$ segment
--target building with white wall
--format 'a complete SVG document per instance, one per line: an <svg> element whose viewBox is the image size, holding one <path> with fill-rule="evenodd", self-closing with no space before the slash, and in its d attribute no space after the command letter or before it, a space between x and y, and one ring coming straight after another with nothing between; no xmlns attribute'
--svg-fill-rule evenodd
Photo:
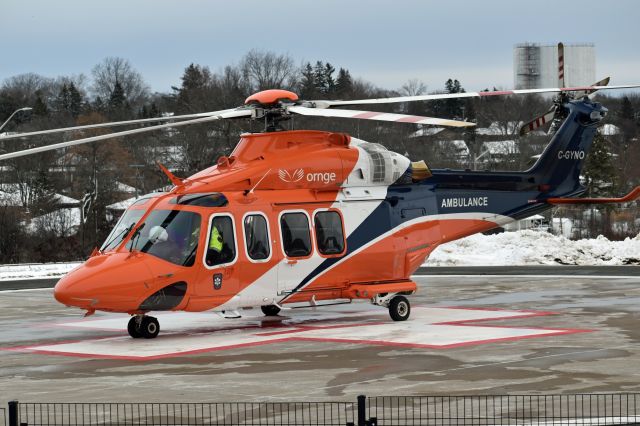
<svg viewBox="0 0 640 426"><path fill-rule="evenodd" d="M535 43L522 43L514 46L513 57L514 86L516 89L551 88L559 86L558 69L558 45L546 45ZM564 44L564 51L565 87L590 85L596 82L595 45L591 43L584 43L580 44Z"/></svg>

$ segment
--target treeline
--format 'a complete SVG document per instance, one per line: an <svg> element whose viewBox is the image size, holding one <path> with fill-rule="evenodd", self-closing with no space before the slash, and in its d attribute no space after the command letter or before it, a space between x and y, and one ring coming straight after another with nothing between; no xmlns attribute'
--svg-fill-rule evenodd
<svg viewBox="0 0 640 426"><path fill-rule="evenodd" d="M65 260L84 257L105 238L115 219L107 206L134 195L122 190L124 184L136 188L138 193L147 193L167 185L166 177L158 170L157 160L181 176L188 176L215 163L218 156L230 154L241 133L262 130L260 124L246 120L227 120L160 131L60 150L2 162L0 166L0 206L0 263L15 262ZM347 68L321 60L301 64L289 55L252 50L237 63L214 69L204 64L189 64L174 85L163 92L152 92L142 76L127 59L107 58L93 68L89 76L81 74L51 78L32 73L5 78L0 87L0 125L17 109L29 107L33 110L15 116L0 132L20 132L104 122L221 110L241 105L248 96L260 90L279 88L295 91L302 99L354 99L440 92L455 93L464 91L463 84L454 78L431 90L420 80L410 80L393 90L380 88L351 73ZM521 169L527 167L549 138L539 135L520 140L514 123L526 121L549 108L550 99L534 96L481 99L459 99L391 105L370 105L365 109L476 121L479 128L498 129L497 139L513 139L519 147L517 155L485 162L482 166L500 169ZM473 167L475 159L482 155L483 145L490 137L474 129L463 131L451 130L422 137L413 125L354 120L296 117L285 125L295 128L341 131L380 144L415 159L425 159L431 167ZM590 181L596 193L620 191L640 182L640 152L638 138L640 98L605 98L611 113L607 120L620 128L621 132L601 142L605 154L589 166L597 172ZM59 210L63 202L53 194L61 194L79 200L91 200L79 232L62 232L34 219ZM6 152L124 129L114 128L0 141L0 152ZM445 142L464 140L468 148L467 163L461 163L458 145ZM8 201L6 194L11 191L20 198L20 207ZM69 227L73 228L75 219L71 217Z"/></svg>

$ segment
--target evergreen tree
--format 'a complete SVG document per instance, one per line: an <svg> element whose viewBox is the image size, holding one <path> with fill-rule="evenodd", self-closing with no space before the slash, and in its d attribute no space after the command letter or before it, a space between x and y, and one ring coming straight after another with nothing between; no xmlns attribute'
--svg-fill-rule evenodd
<svg viewBox="0 0 640 426"><path fill-rule="evenodd" d="M316 96L316 91L315 74L313 68L309 62L301 70L300 92L302 99L313 99L318 96Z"/></svg>
<svg viewBox="0 0 640 426"><path fill-rule="evenodd" d="M338 75L336 81L336 88L335 92L339 98L345 98L349 97L352 92L353 88L353 82L349 71L343 68L339 68Z"/></svg>
<svg viewBox="0 0 640 426"><path fill-rule="evenodd" d="M469 150L470 162L473 163L475 158L479 155L480 147L482 142L476 139L476 127L466 127L463 132L463 138ZM473 100L471 99L466 99L464 103L464 120L472 122L477 122L477 117Z"/></svg>
<svg viewBox="0 0 640 426"><path fill-rule="evenodd" d="M179 113L186 112L200 111L208 106L212 99L207 99L207 93L211 80L211 76L208 68L191 63L185 70L181 79L183 84L178 88L173 88L177 93L176 99Z"/></svg>
<svg viewBox="0 0 640 426"><path fill-rule="evenodd" d="M109 110L115 111L123 107L126 101L126 97L123 89L119 82L116 81L108 103Z"/></svg>
<svg viewBox="0 0 640 426"><path fill-rule="evenodd" d="M444 102L444 112L447 118L461 118L463 115L463 110L464 104L463 99L446 99ZM445 84L446 92L451 94L458 93L463 93L464 89L462 88L460 83L457 79L453 80L449 78Z"/></svg>
<svg viewBox="0 0 640 426"><path fill-rule="evenodd" d="M55 107L58 112L67 112L69 107L69 89L66 83L64 83L55 99Z"/></svg>
<svg viewBox="0 0 640 426"><path fill-rule="evenodd" d="M49 110L40 93L38 93L37 96L36 100L33 107L33 112L35 115L42 116L46 116L49 114Z"/></svg>
<svg viewBox="0 0 640 426"><path fill-rule="evenodd" d="M104 102L100 96L97 96L94 101L93 104L93 108L96 112L100 113L105 112L105 106Z"/></svg>
<svg viewBox="0 0 640 426"><path fill-rule="evenodd" d="M430 114L434 116L434 117L454 119L463 117L464 101L463 99L445 99L436 101L431 104L431 109ZM458 80L448 79L445 83L445 93L463 93L464 90Z"/></svg>
<svg viewBox="0 0 640 426"><path fill-rule="evenodd" d="M126 118L129 114L130 106L127 100L126 95L123 88L117 80L114 87L107 105L108 114L111 119L121 119Z"/></svg>
<svg viewBox="0 0 640 426"><path fill-rule="evenodd" d="M324 68L324 85L325 83L324 92L326 94L334 94L336 87L336 81L334 80L333 73L335 72L335 68L331 64L327 62Z"/></svg>
<svg viewBox="0 0 640 426"><path fill-rule="evenodd" d="M314 70L314 80L316 91L319 93L326 93L325 67L322 61L317 61Z"/></svg>
<svg viewBox="0 0 640 426"><path fill-rule="evenodd" d="M613 163L612 156L607 145L607 139L598 131L594 138L590 152L586 159L583 174L586 180L586 185L589 196L594 197L612 196L617 192L616 183L616 170Z"/></svg>
<svg viewBox="0 0 640 426"><path fill-rule="evenodd" d="M626 120L634 120L634 116L635 114L633 106L631 102L627 96L624 96L622 100L621 108L619 114L621 119Z"/></svg>
<svg viewBox="0 0 640 426"><path fill-rule="evenodd" d="M82 109L82 105L83 101L82 96L72 81L68 87L67 96L68 96L67 101L67 111L76 119L80 114Z"/></svg>

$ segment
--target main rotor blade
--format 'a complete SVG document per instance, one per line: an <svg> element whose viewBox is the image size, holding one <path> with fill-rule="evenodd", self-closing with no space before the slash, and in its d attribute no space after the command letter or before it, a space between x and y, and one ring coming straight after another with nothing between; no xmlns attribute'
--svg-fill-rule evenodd
<svg viewBox="0 0 640 426"><path fill-rule="evenodd" d="M104 123L77 126L45 130L17 134L0 137L0 140L19 138L40 135L89 129L111 127L123 126L143 123L147 123L163 121L169 121L187 119L192 119L202 117L206 117L226 111L233 111L233 109L220 111L190 114L166 117L157 117L145 119L141 119Z"/></svg>
<svg viewBox="0 0 640 426"><path fill-rule="evenodd" d="M595 93L598 90L585 90L583 91L578 91L574 94L576 98L580 98L585 96L589 96ZM608 86L609 80L610 82L610 77L606 77L592 85L593 86Z"/></svg>
<svg viewBox="0 0 640 426"><path fill-rule="evenodd" d="M449 93L425 95L367 99L338 101L330 100L309 101L314 106L321 109L337 106L377 104L407 102L449 99L496 96L544 93L573 92L578 91L589 91L633 88L639 88L640 84L630 84L628 85L606 86L586 86L559 88L519 89L500 91L469 92L457 93Z"/></svg>
<svg viewBox="0 0 640 426"><path fill-rule="evenodd" d="M247 109L239 109L237 110L227 110L215 112L211 116L185 121L174 123L168 123L160 125L129 130L91 137L74 140L45 146L28 149L0 155L0 161L13 158L20 157L56 149L88 143L129 135L143 133L156 130L173 127L177 127L201 123L223 119L251 116L251 110Z"/></svg>
<svg viewBox="0 0 640 426"><path fill-rule="evenodd" d="M441 126L458 127L466 127L475 126L475 123L469 122L412 115L353 110L333 109L322 109L310 108L299 106L290 106L287 111L302 115L310 116L333 117L360 119L394 122L420 124L425 124Z"/></svg>

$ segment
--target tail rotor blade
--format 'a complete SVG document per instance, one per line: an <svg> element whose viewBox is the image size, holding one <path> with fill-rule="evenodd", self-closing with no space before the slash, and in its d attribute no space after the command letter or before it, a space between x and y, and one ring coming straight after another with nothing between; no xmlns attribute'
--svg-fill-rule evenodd
<svg viewBox="0 0 640 426"><path fill-rule="evenodd" d="M558 51L558 61L559 83L559 87L561 88L565 87L565 77L564 66L565 62L564 57L564 47L562 42L560 42L557 47Z"/></svg>
<svg viewBox="0 0 640 426"><path fill-rule="evenodd" d="M525 124L521 126L519 133L520 136L523 136L527 134L536 130L546 124L552 121L555 115L556 110L555 106L548 111L544 114L537 117Z"/></svg>
<svg viewBox="0 0 640 426"><path fill-rule="evenodd" d="M438 126L461 127L466 127L475 126L475 123L462 121L419 116L389 113L354 110L332 109L324 109L310 108L299 106L290 106L287 111L298 114L309 116L335 117L361 119L393 122L434 125Z"/></svg>

